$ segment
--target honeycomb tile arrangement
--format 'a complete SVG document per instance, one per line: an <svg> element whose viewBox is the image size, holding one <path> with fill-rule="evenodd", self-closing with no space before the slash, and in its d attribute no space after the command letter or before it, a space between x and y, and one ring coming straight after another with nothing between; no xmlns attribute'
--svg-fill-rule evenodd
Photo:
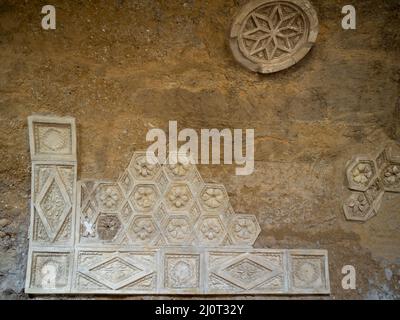
<svg viewBox="0 0 400 320"><path fill-rule="evenodd" d="M181 156L176 164L160 164L153 161L149 162L145 152L135 152L127 168L116 181L90 180L77 181L77 173L75 120L71 118L32 116L28 119L32 164L32 187L30 243L26 284L26 292L33 294L65 293L84 294L320 294L330 294L327 251L323 250L284 250L256 249L252 247L261 230L255 215L235 213L229 201L224 185L204 183L195 165L191 164Z"/></svg>
<svg viewBox="0 0 400 320"><path fill-rule="evenodd" d="M355 156L347 165L346 172L346 176L348 184L348 188L352 191L351 195L346 199L343 205L343 209L347 220L358 221L364 222L374 217L378 213L382 203L382 199L385 192L396 193L400 193L400 159L392 155L391 148L387 147L374 157L364 156Z"/></svg>

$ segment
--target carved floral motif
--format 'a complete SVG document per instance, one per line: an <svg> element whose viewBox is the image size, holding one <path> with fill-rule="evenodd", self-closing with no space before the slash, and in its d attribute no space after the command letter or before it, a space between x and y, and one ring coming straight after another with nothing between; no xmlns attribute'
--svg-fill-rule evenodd
<svg viewBox="0 0 400 320"><path fill-rule="evenodd" d="M243 218L241 219L237 219L236 223L234 226L234 230L237 236L243 239L247 239L251 238L256 231L256 229L253 222L248 219Z"/></svg>
<svg viewBox="0 0 400 320"><path fill-rule="evenodd" d="M108 187L104 189L103 189L100 194L100 199L103 205L108 208L111 209L116 205L118 200L120 199L119 196L118 191L114 190L116 189L112 187Z"/></svg>
<svg viewBox="0 0 400 320"><path fill-rule="evenodd" d="M264 73L270 73L279 71L288 68L297 62L305 56L315 42L318 32L318 21L316 13L311 4L307 1L289 0L285 1L267 0L259 1L251 1L242 7L242 8L236 16L232 25L230 42L231 48L235 58L244 66L253 71Z"/></svg>
<svg viewBox="0 0 400 320"><path fill-rule="evenodd" d="M373 174L372 166L368 163L360 163L352 170L352 174L354 182L361 184L366 185L368 184Z"/></svg>
<svg viewBox="0 0 400 320"><path fill-rule="evenodd" d="M385 184L386 185L391 186L395 186L400 184L400 165L396 165L392 164L394 165L390 165L384 169L384 176L383 180Z"/></svg>
<svg viewBox="0 0 400 320"><path fill-rule="evenodd" d="M358 192L353 192L351 196L345 202L343 206L347 220L362 221L367 221L377 214L382 203L383 196L385 192L400 193L400 164L393 152L392 148L387 147L380 151L375 157L361 156L356 156L348 164L346 170L346 174L348 181L348 188Z"/></svg>
<svg viewBox="0 0 400 320"><path fill-rule="evenodd" d="M174 287L180 287L184 286L187 281L192 277L192 270L190 264L184 261L178 261L180 262L176 263L172 269L170 274L172 282Z"/></svg>
<svg viewBox="0 0 400 320"><path fill-rule="evenodd" d="M133 231L137 236L139 238L142 240L150 239L152 238L155 231L155 228L153 222L149 219L137 219L139 220L135 221L132 229Z"/></svg>
<svg viewBox="0 0 400 320"><path fill-rule="evenodd" d="M320 269L319 262L317 261L308 260L304 261L297 261L295 262L294 271L294 278L300 280L302 286L312 286L312 284L316 282L320 277Z"/></svg>
<svg viewBox="0 0 400 320"><path fill-rule="evenodd" d="M152 187L144 186L140 186L134 195L134 198L136 202L140 207L145 208L149 208L154 204L156 196L156 194L153 188Z"/></svg>
<svg viewBox="0 0 400 320"><path fill-rule="evenodd" d="M180 218L174 218L168 223L167 230L169 234L172 238L180 240L181 239L185 239L190 231L190 227L186 219Z"/></svg>
<svg viewBox="0 0 400 320"><path fill-rule="evenodd" d="M348 202L348 206L351 210L355 216L363 216L367 214L370 209L370 206L366 198L363 194L360 194L356 199L352 199Z"/></svg>
<svg viewBox="0 0 400 320"><path fill-rule="evenodd" d="M168 166L170 170L175 176L180 177L184 177L189 171L191 167L192 166L188 163L184 163L178 162L176 164L172 164L168 165Z"/></svg>
<svg viewBox="0 0 400 320"><path fill-rule="evenodd" d="M135 153L128 167L116 182L89 180L78 181L79 189L76 190L76 156L74 132L75 128L72 119L68 119L68 124L65 129L69 136L67 145L52 153L50 158L46 158L49 154L40 154L44 163L37 163L38 158L33 159L32 221L26 293L47 293L158 294L162 293L191 294L218 294L291 293L289 274L294 267L290 263L290 250L246 249L241 245L252 245L260 231L256 216L236 214L230 204L225 188L221 185L205 184L195 166L178 165L170 167L148 164L142 153ZM31 130L31 147L43 143L41 135L34 136L34 130ZM53 131L50 136L55 145L47 145L46 149L56 148L61 142ZM321 259L326 259L326 252L305 252L306 256L320 255ZM322 293L329 293L329 283L325 282ZM303 267L302 275L307 274L307 267ZM55 127L47 121L45 127ZM60 165L60 160L71 161ZM325 270L317 270L322 274Z"/></svg>
<svg viewBox="0 0 400 320"><path fill-rule="evenodd" d="M203 221L203 223L201 227L201 231L204 236L209 240L214 240L219 234L222 231L220 223L217 218L208 218Z"/></svg>
<svg viewBox="0 0 400 320"><path fill-rule="evenodd" d="M168 198L170 202L175 208L179 209L186 206L186 205L190 199L190 193L189 189L185 186L181 186L180 185L176 186L173 186L168 195Z"/></svg>
<svg viewBox="0 0 400 320"><path fill-rule="evenodd" d="M220 189L218 188L208 187L202 195L202 199L207 206L213 209L218 208L223 202L225 197L224 192Z"/></svg>
<svg viewBox="0 0 400 320"><path fill-rule="evenodd" d="M144 178L151 177L153 176L156 168L156 165L149 163L144 156L142 157L138 157L135 161L133 166L137 173Z"/></svg>
<svg viewBox="0 0 400 320"><path fill-rule="evenodd" d="M255 61L268 61L288 55L294 51L299 43L304 40L305 33L308 31L306 19L303 12L297 7L293 5L280 3L273 3L261 7L253 11L243 24L242 32L239 36L240 47L248 58Z"/></svg>

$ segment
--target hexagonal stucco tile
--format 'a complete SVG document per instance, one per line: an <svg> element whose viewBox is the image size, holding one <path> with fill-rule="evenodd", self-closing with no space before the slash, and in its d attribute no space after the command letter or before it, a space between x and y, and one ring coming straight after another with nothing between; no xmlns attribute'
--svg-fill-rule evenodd
<svg viewBox="0 0 400 320"><path fill-rule="evenodd" d="M221 244L225 237L227 233L222 221L219 216L213 215L204 215L200 217L195 226L195 231L197 238L198 244L201 246L217 246Z"/></svg>
<svg viewBox="0 0 400 320"><path fill-rule="evenodd" d="M110 214L102 213L98 216L97 223L97 231L98 237L100 240L107 241L113 241L122 228L122 225L120 220L117 215L113 214Z"/></svg>
<svg viewBox="0 0 400 320"><path fill-rule="evenodd" d="M160 200L160 195L156 185L152 184L137 184L134 188L130 196L130 200L134 208L138 212L152 212Z"/></svg>
<svg viewBox="0 0 400 320"><path fill-rule="evenodd" d="M207 211L210 212L223 213L226 208L229 202L228 196L224 186L219 184L206 184L203 188L199 196L199 201L202 208Z"/></svg>
<svg viewBox="0 0 400 320"><path fill-rule="evenodd" d="M400 163L393 162L391 161L384 166L381 172L381 180L386 191L400 193Z"/></svg>
<svg viewBox="0 0 400 320"><path fill-rule="evenodd" d="M182 215L170 215L164 222L162 228L163 233L168 244L175 245L188 245L192 242L193 238L193 233L192 224L189 217Z"/></svg>
<svg viewBox="0 0 400 320"><path fill-rule="evenodd" d="M253 245L261 231L261 229L257 220L256 216L252 215L244 214L233 214L230 218L230 222L228 230L229 235L230 235L234 245L249 245L249 246Z"/></svg>
<svg viewBox="0 0 400 320"><path fill-rule="evenodd" d="M185 183L172 183L165 193L164 199L168 209L172 211L188 211L193 201L193 196L187 184Z"/></svg>
<svg viewBox="0 0 400 320"><path fill-rule="evenodd" d="M194 164L191 163L189 158L186 155L178 154L176 163L170 163L163 166L164 169L168 177L171 181L188 181L188 179L190 175L195 168Z"/></svg>
<svg viewBox="0 0 400 320"><path fill-rule="evenodd" d="M372 204L368 200L364 193L360 192L353 192L343 205L344 212L347 220L354 221L361 221L363 222L368 220L374 216L376 212Z"/></svg>
<svg viewBox="0 0 400 320"><path fill-rule="evenodd" d="M347 165L346 172L349 188L356 191L366 191L368 188L371 182L374 178L377 172L375 162L367 157L360 156L355 158Z"/></svg>
<svg viewBox="0 0 400 320"><path fill-rule="evenodd" d="M99 210L105 212L113 212L118 211L123 200L122 189L115 183L108 183L100 183L97 187L95 193L95 197L97 202L99 206Z"/></svg>
<svg viewBox="0 0 400 320"><path fill-rule="evenodd" d="M141 181L150 181L154 180L161 169L161 167L156 160L155 156L149 155L145 152L135 152L132 158L128 167L128 170L135 179ZM147 156L152 157L154 162L150 163L147 159Z"/></svg>
<svg viewBox="0 0 400 320"><path fill-rule="evenodd" d="M134 244L145 245L150 245L154 243L158 238L160 234L160 230L159 230L157 225L152 216L144 215L138 215L133 218L132 222L127 231L128 235Z"/></svg>

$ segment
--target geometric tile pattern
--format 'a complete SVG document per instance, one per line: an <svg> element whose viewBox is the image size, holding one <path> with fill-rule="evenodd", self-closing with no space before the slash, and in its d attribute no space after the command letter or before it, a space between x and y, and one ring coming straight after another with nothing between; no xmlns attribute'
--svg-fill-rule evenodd
<svg viewBox="0 0 400 320"><path fill-rule="evenodd" d="M252 0L243 6L239 11L235 17L231 28L230 39L230 45L234 58L243 66L252 71L262 73L273 73L290 67L302 59L309 51L316 41L319 28L318 18L316 12L309 1L305 0L288 0L284 1L270 0Z"/></svg>
<svg viewBox="0 0 400 320"><path fill-rule="evenodd" d="M154 246L162 246L166 245L181 246L194 245L198 247L207 246L218 246L223 243L233 246L252 246L261 230L255 215L245 214L235 214L229 202L229 198L224 186L219 184L210 184L204 183L195 165L187 164L186 159L179 157L180 161L173 165L150 164L146 159L146 152L135 152L128 166L117 181L92 181L86 180L78 182L77 211L77 224L76 229L80 231L76 240L78 244L98 246L109 245L132 245L136 244Z"/></svg>
<svg viewBox="0 0 400 320"><path fill-rule="evenodd" d="M62 118L33 116L28 118L32 160L32 188L30 242L26 288L26 293L126 294L330 294L327 254L325 250L280 250L256 249L252 247L261 230L256 217L250 214L236 214L231 205L224 185L204 183L196 167L180 156L177 164L160 164L155 161L149 162L144 152L135 152L128 166L116 181L92 180L77 180L75 121L71 118Z"/></svg>
<svg viewBox="0 0 400 320"><path fill-rule="evenodd" d="M364 222L375 216L378 212L381 205L383 196L385 192L400 193L400 159L393 156L390 148L386 148L374 157L362 156L356 156L346 165L346 175L348 187L352 192L343 205L343 209L347 220L359 221Z"/></svg>

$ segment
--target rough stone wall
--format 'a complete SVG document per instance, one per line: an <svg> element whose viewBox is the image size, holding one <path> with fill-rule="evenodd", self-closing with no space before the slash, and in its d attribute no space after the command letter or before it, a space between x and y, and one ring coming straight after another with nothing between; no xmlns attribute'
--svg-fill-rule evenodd
<svg viewBox="0 0 400 320"><path fill-rule="evenodd" d="M256 171L252 176L242 177L235 176L234 166L199 166L205 180L225 184L235 210L256 214L263 229L254 247L262 248L323 248L329 250L332 298L400 298L400 195L385 194L380 214L365 224L346 222L341 206L349 191L345 188L344 166L354 154L375 153L391 141L396 120L393 116L400 89L400 0L354 0L358 15L357 31L341 30L341 8L349 1L337 0L312 1L320 18L320 33L316 46L304 60L288 70L275 74L262 76L247 71L234 62L227 43L227 36L233 15L246 0L174 1L135 0L101 1L51 1L57 7L57 31L43 31L40 26L42 1L8 1L0 0L0 298L30 298L23 293L26 265L30 191L30 166L28 143L27 116L36 113L73 116L77 118L79 146L79 178L115 178L127 164L133 151L146 148L145 133L152 127L167 128L169 120L178 120L178 128L255 128ZM347 264L355 265L357 272L357 291L344 291L341 287L341 267Z"/></svg>

